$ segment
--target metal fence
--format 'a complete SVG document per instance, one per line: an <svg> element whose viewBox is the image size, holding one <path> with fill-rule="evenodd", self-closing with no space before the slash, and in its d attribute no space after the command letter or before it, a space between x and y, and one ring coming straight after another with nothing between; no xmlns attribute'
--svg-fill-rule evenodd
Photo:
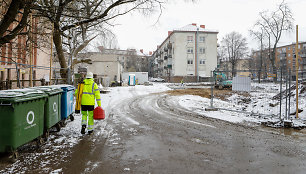
<svg viewBox="0 0 306 174"><path fill-rule="evenodd" d="M63 79L58 75L61 68L51 68L53 76L50 80L50 78L46 79L41 77L39 79L37 76L37 72L45 71L44 72L44 74L48 74L49 76L50 68L50 67L41 66L25 64L21 63L5 61L0 61L1 65L0 74L0 90L19 88L23 88L33 86L43 86L53 84L62 84L68 81L66 80L68 79ZM32 77L31 77L30 76L30 66L32 69ZM31 78L33 79L31 81L30 78ZM26 73L24 72L22 71L26 71Z"/></svg>
<svg viewBox="0 0 306 174"><path fill-rule="evenodd" d="M242 113L250 116L262 118L275 118L275 120L287 120L296 116L296 106L304 102L304 98L297 103L296 96L303 96L303 94L306 90L304 86L305 78L298 78L298 90L296 90L296 72L286 69L279 69L274 73L261 74L261 78L258 78L258 70L254 70L226 71L213 71L211 81L213 85L211 87L211 108L215 108L221 110L225 110ZM215 97L217 96L219 91L228 88L232 90L231 94L224 98L225 102ZM298 72L300 77L304 74L306 74L303 70ZM295 95L297 91L299 95Z"/></svg>

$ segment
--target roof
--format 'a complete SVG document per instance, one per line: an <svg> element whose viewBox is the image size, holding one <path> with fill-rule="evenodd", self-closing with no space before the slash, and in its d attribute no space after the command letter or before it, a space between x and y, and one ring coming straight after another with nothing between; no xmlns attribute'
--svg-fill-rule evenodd
<svg viewBox="0 0 306 174"><path fill-rule="evenodd" d="M216 30L207 29L200 27L195 26L197 25L190 24L188 25L187 25L183 27L172 30L175 31L189 31L194 32L198 31L207 32L213 32L218 33L218 31Z"/></svg>
<svg viewBox="0 0 306 174"><path fill-rule="evenodd" d="M201 24L199 28L196 24L194 25L195 24L190 24L180 28L175 29L174 28L172 32L168 33L168 35L164 41L163 41L161 45L157 46L159 47L164 44L167 40L172 35L176 32L195 32L197 31L210 33L214 33L218 34L219 33L218 30L206 29L201 27ZM155 50L152 55L156 52ZM158 47L157 49L159 49Z"/></svg>

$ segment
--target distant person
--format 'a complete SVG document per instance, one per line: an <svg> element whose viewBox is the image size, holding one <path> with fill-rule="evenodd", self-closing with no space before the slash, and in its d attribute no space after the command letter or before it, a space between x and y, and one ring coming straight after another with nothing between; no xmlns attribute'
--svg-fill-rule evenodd
<svg viewBox="0 0 306 174"><path fill-rule="evenodd" d="M181 81L181 86L184 86L184 82L182 78Z"/></svg>
<svg viewBox="0 0 306 174"><path fill-rule="evenodd" d="M84 85L82 93L81 104L82 121L81 122L82 127L81 130L81 134L85 134L85 130L87 126L88 134L91 134L93 131L94 121L93 117L93 113L95 105L95 99L99 107L101 104L100 92L98 88L98 86L94 81L92 72L87 72L86 76L83 82L84 82ZM87 125L87 116L88 118L88 128ZM77 89L75 93L77 94Z"/></svg>

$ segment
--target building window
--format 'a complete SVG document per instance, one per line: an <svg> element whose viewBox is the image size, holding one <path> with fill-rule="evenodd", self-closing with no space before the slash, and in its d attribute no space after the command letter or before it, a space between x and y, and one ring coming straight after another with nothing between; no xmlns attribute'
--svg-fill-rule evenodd
<svg viewBox="0 0 306 174"><path fill-rule="evenodd" d="M204 36L200 36L199 38L199 42L205 42L205 37Z"/></svg>
<svg viewBox="0 0 306 174"><path fill-rule="evenodd" d="M298 45L298 49L302 48L301 47L301 45Z"/></svg>
<svg viewBox="0 0 306 174"><path fill-rule="evenodd" d="M193 64L193 60L189 59L191 60L187 60L187 64Z"/></svg>
<svg viewBox="0 0 306 174"><path fill-rule="evenodd" d="M288 46L288 50L291 50L291 46Z"/></svg>
<svg viewBox="0 0 306 174"><path fill-rule="evenodd" d="M199 52L200 54L204 54L205 52L205 48L199 48Z"/></svg>
<svg viewBox="0 0 306 174"><path fill-rule="evenodd" d="M193 54L193 48L192 47L188 47L187 50L187 54Z"/></svg>
<svg viewBox="0 0 306 174"><path fill-rule="evenodd" d="M288 57L292 56L290 55L292 54L288 53Z"/></svg>
<svg viewBox="0 0 306 174"><path fill-rule="evenodd" d="M200 59L200 64L203 64L201 65L205 64L205 59Z"/></svg>
<svg viewBox="0 0 306 174"><path fill-rule="evenodd" d="M282 48L282 51L283 53L286 52L286 47Z"/></svg>
<svg viewBox="0 0 306 174"><path fill-rule="evenodd" d="M187 36L187 42L193 42L193 36Z"/></svg>

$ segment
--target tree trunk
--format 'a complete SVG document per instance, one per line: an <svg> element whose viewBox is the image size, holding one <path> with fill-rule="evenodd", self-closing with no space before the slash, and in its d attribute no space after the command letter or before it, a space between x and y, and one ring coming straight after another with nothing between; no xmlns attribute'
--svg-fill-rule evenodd
<svg viewBox="0 0 306 174"><path fill-rule="evenodd" d="M62 78L66 79L67 77L67 65L64 54L62 46L62 41L60 31L58 28L54 28L53 37L54 44L56 49L57 54L61 68L60 73Z"/></svg>
<svg viewBox="0 0 306 174"><path fill-rule="evenodd" d="M274 75L275 73L275 78L274 76L273 80L276 84L277 80L277 69L275 63L275 59L276 59L275 55L276 51L276 47L274 47L272 51L272 56L271 54L272 58L271 56L272 60L271 62L272 64L272 70Z"/></svg>

